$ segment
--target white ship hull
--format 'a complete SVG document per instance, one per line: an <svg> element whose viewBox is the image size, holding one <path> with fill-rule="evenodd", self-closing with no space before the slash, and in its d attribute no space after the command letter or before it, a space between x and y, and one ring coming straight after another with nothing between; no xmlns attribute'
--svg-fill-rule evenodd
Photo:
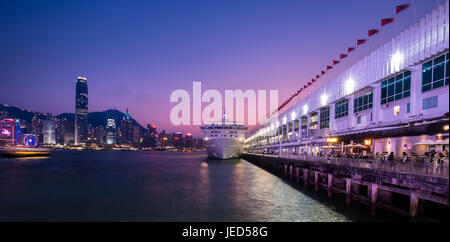
<svg viewBox="0 0 450 242"><path fill-rule="evenodd" d="M223 159L228 159L239 158L242 153L243 147L243 141L233 137L215 137L207 140L206 145L208 155L210 158Z"/></svg>

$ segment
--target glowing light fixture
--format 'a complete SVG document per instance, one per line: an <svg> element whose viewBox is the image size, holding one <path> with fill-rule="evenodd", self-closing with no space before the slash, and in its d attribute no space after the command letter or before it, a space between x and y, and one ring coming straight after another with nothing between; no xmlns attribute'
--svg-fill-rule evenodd
<svg viewBox="0 0 450 242"><path fill-rule="evenodd" d="M353 78L351 77L349 77L345 82L345 87L344 85L345 91L345 95L351 94L354 91L355 87L355 82Z"/></svg>
<svg viewBox="0 0 450 242"><path fill-rule="evenodd" d="M330 138L326 138L326 142L329 143L337 143L338 142L338 138L334 137L328 137Z"/></svg>
<svg viewBox="0 0 450 242"><path fill-rule="evenodd" d="M391 58L391 69L392 73L395 72L400 71L400 68L403 63L404 59L404 55L400 52L398 51L394 53Z"/></svg>
<svg viewBox="0 0 450 242"><path fill-rule="evenodd" d="M283 119L283 124L286 124L287 120L286 116L284 116Z"/></svg>
<svg viewBox="0 0 450 242"><path fill-rule="evenodd" d="M303 105L303 113L305 116L308 112L308 105L304 104L306 105Z"/></svg>
<svg viewBox="0 0 450 242"><path fill-rule="evenodd" d="M291 113L291 120L295 120L296 114L295 110L294 112L293 110Z"/></svg>
<svg viewBox="0 0 450 242"><path fill-rule="evenodd" d="M328 100L328 95L325 93L323 93L321 97L321 103L322 105L326 105Z"/></svg>
<svg viewBox="0 0 450 242"><path fill-rule="evenodd" d="M394 116L398 116L400 112L400 106L395 106L394 109Z"/></svg>

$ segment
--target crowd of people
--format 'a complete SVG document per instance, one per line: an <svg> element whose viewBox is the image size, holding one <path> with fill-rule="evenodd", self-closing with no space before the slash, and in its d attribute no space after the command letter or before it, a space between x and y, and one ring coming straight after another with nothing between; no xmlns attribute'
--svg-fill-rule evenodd
<svg viewBox="0 0 450 242"><path fill-rule="evenodd" d="M421 161L428 162L441 163L448 162L449 156L448 152L445 148L441 151L432 150L428 152L421 156L414 153L409 155L404 151L400 156L396 156L393 152L387 153L381 153L377 152L374 154L368 154L365 152L352 152L349 150L345 152L337 151L323 152L325 151L314 152L310 153L304 152L301 153L302 156L313 156L333 158L342 158L365 159L372 159L384 161L388 161L405 163L413 161Z"/></svg>

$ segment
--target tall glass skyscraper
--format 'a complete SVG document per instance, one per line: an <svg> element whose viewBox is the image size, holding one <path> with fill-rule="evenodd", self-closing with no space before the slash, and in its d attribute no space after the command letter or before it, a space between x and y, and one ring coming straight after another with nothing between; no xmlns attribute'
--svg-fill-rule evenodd
<svg viewBox="0 0 450 242"><path fill-rule="evenodd" d="M132 120L130 114L128 113L128 109L127 107L126 112L121 122L121 144L129 144L129 145L133 144L133 129Z"/></svg>
<svg viewBox="0 0 450 242"><path fill-rule="evenodd" d="M43 125L43 143L46 144L55 144L55 121L50 119L46 119L48 120L44 120Z"/></svg>
<svg viewBox="0 0 450 242"><path fill-rule="evenodd" d="M85 144L87 139L88 133L88 90L87 81L85 77L78 77L76 85L75 119L75 145L81 144Z"/></svg>

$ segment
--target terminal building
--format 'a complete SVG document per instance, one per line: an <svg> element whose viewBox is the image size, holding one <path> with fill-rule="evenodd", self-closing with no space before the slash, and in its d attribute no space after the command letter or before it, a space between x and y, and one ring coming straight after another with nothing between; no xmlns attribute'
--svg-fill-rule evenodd
<svg viewBox="0 0 450 242"><path fill-rule="evenodd" d="M380 32L359 43L354 50L349 49L347 55L340 59L340 63L332 66L314 81L314 85L309 86L293 101L293 105L280 112L278 116L270 119L246 139L245 148L248 152L288 155L316 154L320 152L328 153L337 148L335 152L345 152L344 147L354 148L361 147L367 155L384 154L393 152L397 157L405 152L409 155L422 155L431 148L448 150L449 113L449 1L440 2L417 17L415 9L410 9L409 13L399 13L394 22L382 27Z"/></svg>

